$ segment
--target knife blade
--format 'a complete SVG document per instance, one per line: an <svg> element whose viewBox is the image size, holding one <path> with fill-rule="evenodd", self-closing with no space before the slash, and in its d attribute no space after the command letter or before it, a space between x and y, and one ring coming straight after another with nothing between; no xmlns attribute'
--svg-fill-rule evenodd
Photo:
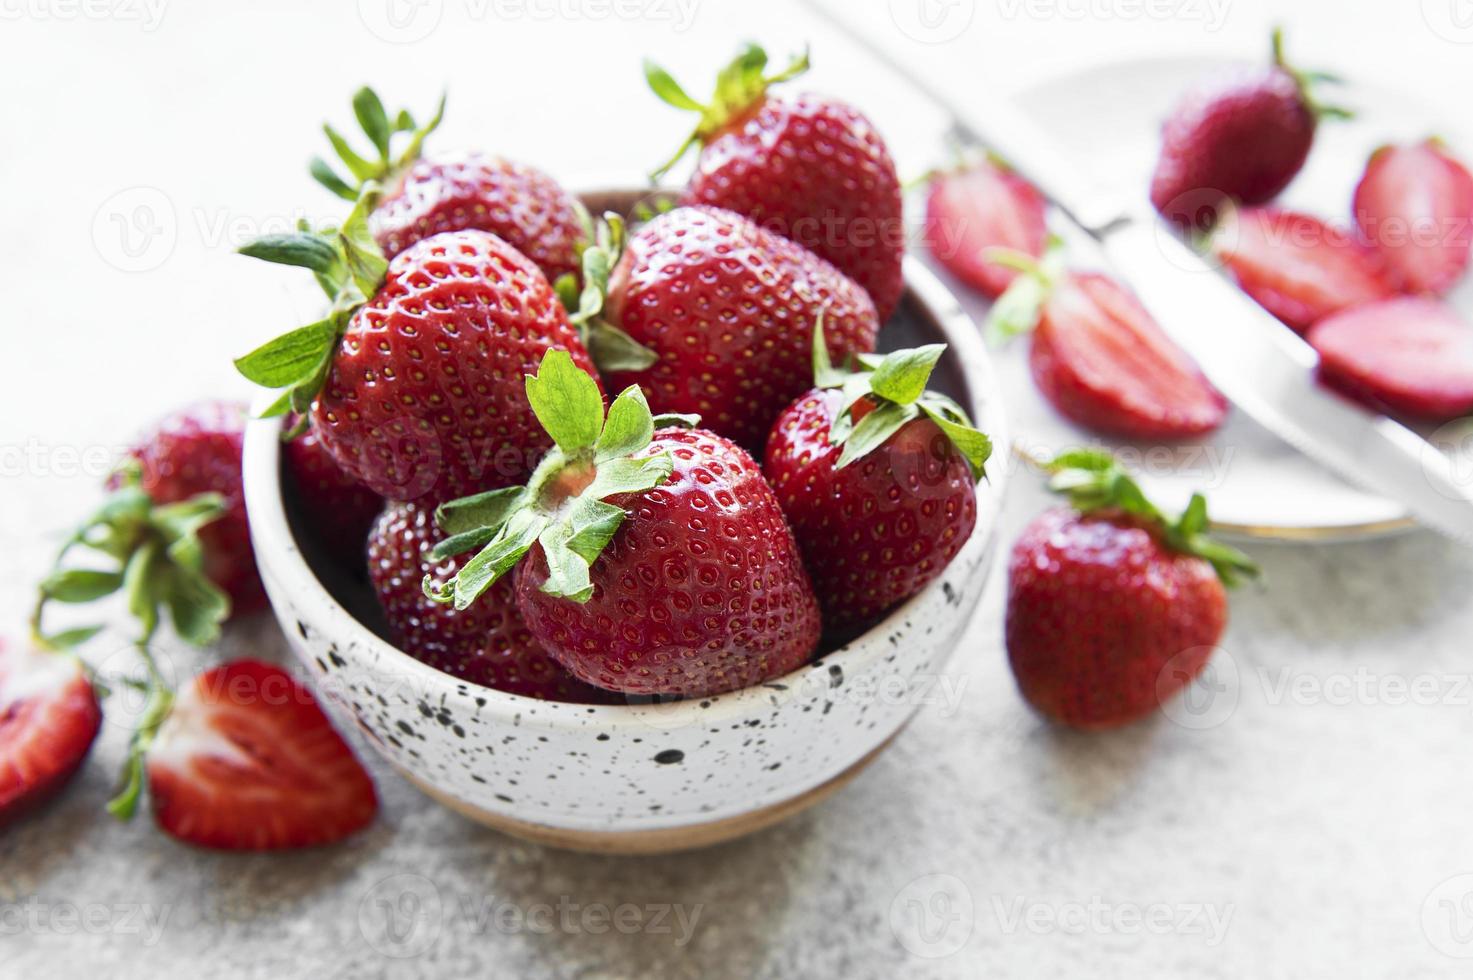
<svg viewBox="0 0 1473 980"><path fill-rule="evenodd" d="M1171 338L1192 355L1206 375L1239 409L1299 451L1354 484L1402 504L1419 523L1473 547L1473 487L1459 477L1447 456L1407 428L1321 387L1313 376L1317 357L1310 346L1263 309L1183 241L1155 213L1095 188L1086 168L1073 166L1047 135L1004 99L991 99L985 109L954 101L893 53L883 39L816 0L802 0L817 16L883 64L950 117L956 134L997 153L1032 182L1063 216L1097 241L1115 269Z"/></svg>

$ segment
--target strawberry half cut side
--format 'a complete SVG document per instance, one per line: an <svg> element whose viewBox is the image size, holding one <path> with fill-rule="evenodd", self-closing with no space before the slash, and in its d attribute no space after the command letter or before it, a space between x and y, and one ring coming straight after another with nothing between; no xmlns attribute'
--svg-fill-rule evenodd
<svg viewBox="0 0 1473 980"><path fill-rule="evenodd" d="M82 765L100 728L101 713L95 693L79 659L67 652L0 640L0 827L8 823L54 796Z"/></svg>

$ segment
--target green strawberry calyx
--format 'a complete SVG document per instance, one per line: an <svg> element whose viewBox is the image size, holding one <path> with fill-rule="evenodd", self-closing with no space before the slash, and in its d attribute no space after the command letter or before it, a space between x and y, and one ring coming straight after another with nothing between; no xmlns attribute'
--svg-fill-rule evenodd
<svg viewBox="0 0 1473 980"><path fill-rule="evenodd" d="M418 124L408 110L401 110L391 117L376 93L370 87L362 87L354 95L351 103L359 126L373 148L373 154L366 157L358 153L341 133L325 122L323 130L337 157L350 176L346 179L320 157L313 157L308 168L312 177L331 192L348 201L358 201L367 182L372 182L391 187L396 178L419 158L425 138L441 124L447 98L443 93L432 117L423 125ZM408 135L408 142L397 154L392 151L395 136Z"/></svg>
<svg viewBox="0 0 1473 980"><path fill-rule="evenodd" d="M909 422L924 417L936 424L968 463L975 480L985 478L985 464L992 452L991 439L975 428L966 413L952 398L926 388L933 370L947 345L935 344L880 355L859 354L851 371L833 367L823 333L822 315L815 325L812 354L816 387L841 391L841 398L829 431L829 443L844 447L834 467L839 470L877 449ZM855 422L855 406L867 399L871 409Z"/></svg>
<svg viewBox="0 0 1473 980"><path fill-rule="evenodd" d="M266 418L294 413L304 420L311 403L326 382L335 352L352 316L381 286L389 265L369 230L368 218L380 197L380 187L371 180L364 185L353 209L340 226L312 230L304 224L295 232L263 236L239 248L241 254L271 262L310 269L332 304L326 317L289 331L234 361L237 370L251 382L283 392L261 415ZM305 425L301 421L287 435L298 435Z"/></svg>
<svg viewBox="0 0 1473 980"><path fill-rule="evenodd" d="M100 632L100 625L47 633L43 627L44 611L50 603L86 604L121 592L131 615L141 624L140 644L148 644L166 612L180 638L200 648L214 642L230 610L229 597L206 576L199 530L225 513L226 505L221 495L207 492L173 504L156 504L139 483L137 464L122 469L119 483L100 507L67 538L52 570L40 583L30 625L35 642L49 649L71 649ZM78 568L68 560L79 549L104 560Z"/></svg>
<svg viewBox="0 0 1473 980"><path fill-rule="evenodd" d="M533 411L554 443L525 486L493 490L446 503L437 509L436 522L448 536L430 552L436 562L474 550L478 552L444 583L426 575L422 588L430 599L464 610L514 567L535 543L543 546L549 575L541 591L584 604L593 595L590 568L625 520L625 511L605 499L615 495L648 491L665 483L675 465L669 452L646 453L657 428L698 423L693 416L653 416L639 386L627 387L605 411L597 383L563 350L547 351L535 375L526 377L526 389Z"/></svg>
<svg viewBox="0 0 1473 980"><path fill-rule="evenodd" d="M765 74L769 58L764 49L754 43L747 43L738 55L719 72L714 92L709 103L702 103L688 95L669 73L649 59L644 60L644 73L651 90L663 101L677 108L699 113L699 120L693 131L669 160L650 175L653 181L658 181L694 146L702 144L764 100L768 87L796 78L807 71L811 64L807 50L791 59L787 67L773 75Z"/></svg>
<svg viewBox="0 0 1473 980"><path fill-rule="evenodd" d="M626 241L626 225L623 216L607 211L601 220L587 232L587 243L581 252L582 288L570 272L559 277L553 286L596 365L604 372L645 370L658 361L658 354L639 343L605 316L611 274L623 253Z"/></svg>
<svg viewBox="0 0 1473 980"><path fill-rule="evenodd" d="M1298 69L1288 62L1284 52L1283 27L1274 27L1271 38L1271 56L1273 66L1289 75L1298 87L1301 101L1316 120L1330 119L1345 120L1354 118L1354 111L1348 108L1325 103L1315 96L1315 88L1327 85L1342 85L1344 81L1340 75L1319 71L1305 71Z"/></svg>
<svg viewBox="0 0 1473 980"><path fill-rule="evenodd" d="M1126 513L1156 526L1169 549L1208 560L1225 585L1234 586L1244 577L1256 577L1260 570L1248 555L1208 536L1210 525L1205 497L1195 492L1186 509L1174 520L1152 503L1132 476L1110 453L1098 450L1082 449L1063 452L1045 464L1044 468L1051 476L1049 490L1064 496L1079 512L1114 511Z"/></svg>
<svg viewBox="0 0 1473 980"><path fill-rule="evenodd" d="M1062 240L1053 234L1047 237L1043 257L1038 258L1013 249L998 247L986 249L982 257L986 260L1020 272L992 305L983 326L984 338L991 347L1001 346L1017 336L1031 332L1037 324L1045 304L1065 274L1065 250Z"/></svg>

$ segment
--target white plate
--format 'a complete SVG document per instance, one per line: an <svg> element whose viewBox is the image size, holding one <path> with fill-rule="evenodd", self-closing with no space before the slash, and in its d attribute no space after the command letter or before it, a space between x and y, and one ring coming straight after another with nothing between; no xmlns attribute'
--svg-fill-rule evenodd
<svg viewBox="0 0 1473 980"><path fill-rule="evenodd" d="M1348 485L1235 410L1220 430L1201 443L1154 447L1105 441L1060 417L1038 393L1028 374L1025 339L998 353L998 367L1018 448L1038 457L1072 445L1106 445L1137 467L1147 488L1163 505L1181 507L1194 489L1208 493L1213 522L1227 533L1281 539L1354 538L1413 527L1403 506ZM1114 63L1055 78L1023 91L1016 98L1023 109L1058 141L1072 160L1088 161L1101 187L1127 190L1144 201L1159 144L1159 125L1187 87L1233 63L1186 58ZM1414 97L1375 87L1348 84L1324 89L1326 100L1356 109L1354 121L1322 123L1306 167L1276 203L1346 225L1350 218L1350 200L1370 152L1382 143L1413 141L1435 134L1451 140L1448 125ZM1071 264L1083 267L1102 263L1090 240L1059 226L1069 243ZM1473 310L1473 284L1465 281L1449 299L1466 314ZM959 288L978 321L985 315L986 300Z"/></svg>

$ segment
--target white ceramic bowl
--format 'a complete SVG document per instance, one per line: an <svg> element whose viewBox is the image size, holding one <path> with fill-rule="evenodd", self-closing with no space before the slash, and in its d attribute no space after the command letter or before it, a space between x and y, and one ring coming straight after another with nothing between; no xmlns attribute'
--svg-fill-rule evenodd
<svg viewBox="0 0 1473 980"><path fill-rule="evenodd" d="M878 753L912 716L955 648L984 588L991 561L1009 444L988 356L975 327L951 294L915 260L906 260L906 301L880 336L882 350L941 340L950 345L935 379L965 406L996 445L989 481L979 486L977 529L944 574L863 636L788 675L759 686L713 697L661 705L589 706L543 702L473 685L426 666L386 642L369 587L323 560L282 489L277 426L252 422L245 448L245 492L258 564L279 623L337 721L356 724L394 767L424 791L473 818L520 836L566 847L619 852L648 852L698 846L748 833L798 811L831 792Z"/></svg>

